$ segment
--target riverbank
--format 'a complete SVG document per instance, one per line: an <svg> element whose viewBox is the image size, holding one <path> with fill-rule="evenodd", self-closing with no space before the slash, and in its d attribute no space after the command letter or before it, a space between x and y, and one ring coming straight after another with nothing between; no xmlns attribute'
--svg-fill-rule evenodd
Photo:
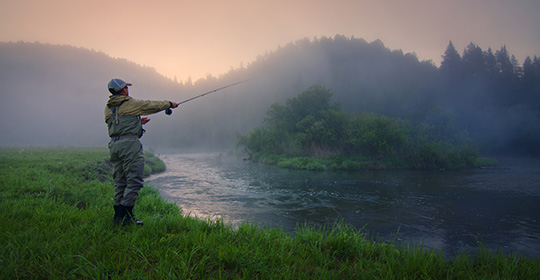
<svg viewBox="0 0 540 280"><path fill-rule="evenodd" d="M256 153L249 158L254 161L277 166L283 168L301 170L321 171L328 170L343 170L347 171L370 170L420 169L432 170L445 169L459 169L482 168L493 168L497 166L497 160L491 158L475 156L466 161L457 160L452 164L434 164L429 167L420 167L409 162L403 160L398 157L378 158L373 158L354 155L337 155L324 158L312 157L288 157L275 154Z"/></svg>
<svg viewBox="0 0 540 280"><path fill-rule="evenodd" d="M269 279L351 279L410 278L461 279L465 278L496 279L536 279L540 274L540 260L509 255L482 249L476 255L460 254L454 259L448 260L438 252L427 251L420 248L373 242L361 232L341 223L327 229L299 228L293 237L276 229L259 227L246 223L235 229L221 221L205 221L185 216L177 206L162 199L156 189L144 187L135 209L137 217L146 223L143 227L115 227L112 221L112 186L106 148L11 148L0 150L0 223L2 227L0 234L0 250L1 279L34 278L166 278L185 279L189 278L212 279L226 278Z"/></svg>

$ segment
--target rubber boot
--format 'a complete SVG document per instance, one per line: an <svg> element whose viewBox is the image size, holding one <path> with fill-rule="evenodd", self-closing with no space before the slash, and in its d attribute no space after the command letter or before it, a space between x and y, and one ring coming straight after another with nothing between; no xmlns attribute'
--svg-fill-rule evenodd
<svg viewBox="0 0 540 280"><path fill-rule="evenodd" d="M124 207L120 205L114 205L114 212L115 210L114 219L113 217L114 224L119 225L122 223L127 213L126 212Z"/></svg>
<svg viewBox="0 0 540 280"><path fill-rule="evenodd" d="M129 225L134 224L142 226L144 222L136 220L133 214L133 210L134 206L123 206L124 210L125 208L126 214L123 223L123 225Z"/></svg>

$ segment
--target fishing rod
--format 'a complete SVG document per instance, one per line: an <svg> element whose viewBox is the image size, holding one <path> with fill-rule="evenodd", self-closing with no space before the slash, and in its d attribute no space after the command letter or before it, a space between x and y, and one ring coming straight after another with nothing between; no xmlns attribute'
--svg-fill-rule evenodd
<svg viewBox="0 0 540 280"><path fill-rule="evenodd" d="M193 100L204 96L224 89L230 87L243 83L249 80L250 79L245 79L247 80L244 80L234 83L218 88L204 93L185 100L178 103L178 105L180 105L188 102ZM172 114L172 110L170 108L166 110L165 109L165 113L168 115L170 115Z"/></svg>

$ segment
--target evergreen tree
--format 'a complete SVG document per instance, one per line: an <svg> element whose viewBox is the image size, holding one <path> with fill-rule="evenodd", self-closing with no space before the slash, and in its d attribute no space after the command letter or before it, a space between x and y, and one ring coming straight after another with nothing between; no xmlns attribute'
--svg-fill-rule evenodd
<svg viewBox="0 0 540 280"><path fill-rule="evenodd" d="M534 62L529 56L524 60L523 67L523 74L521 79L524 84L524 85L529 86L533 84L538 82L540 79L540 60L536 57L534 58Z"/></svg>
<svg viewBox="0 0 540 280"><path fill-rule="evenodd" d="M462 58L462 62L464 74L469 79L478 81L479 78L483 78L485 76L486 68L486 63L484 53L482 49L477 45L471 42L464 51Z"/></svg>
<svg viewBox="0 0 540 280"><path fill-rule="evenodd" d="M495 53L496 61L497 61L497 65L499 72L501 80L502 79L506 82L510 82L514 80L515 74L515 70L514 65L511 60L508 52L505 45L500 50Z"/></svg>
<svg viewBox="0 0 540 280"><path fill-rule="evenodd" d="M485 65L487 74L490 79L496 79L499 71L498 72L497 64L497 60L491 48L489 48L484 54Z"/></svg>
<svg viewBox="0 0 540 280"><path fill-rule="evenodd" d="M458 77L461 72L462 68L462 61L461 57L453 45L452 41L449 41L447 48L442 57L443 59L441 63L440 70L448 77L454 77L454 78Z"/></svg>
<svg viewBox="0 0 540 280"><path fill-rule="evenodd" d="M534 68L532 60L530 57L531 56L527 56L523 64L523 70L524 74L522 78L523 81L531 82L531 80L534 76Z"/></svg>
<svg viewBox="0 0 540 280"><path fill-rule="evenodd" d="M514 71L513 69L514 75L514 79L520 79L523 75L523 71L522 67L520 67L519 63L515 55L512 55L511 57L511 61Z"/></svg>
<svg viewBox="0 0 540 280"><path fill-rule="evenodd" d="M517 102L521 102L520 98L522 97L519 91L517 83L519 81L519 77L515 66L516 62L515 57L513 62L505 46L502 46L500 50L495 53L495 56L497 61L497 65L499 72L497 83L497 91L495 95L498 102L501 106L505 107L509 107L516 104Z"/></svg>
<svg viewBox="0 0 540 280"><path fill-rule="evenodd" d="M540 59L535 56L534 60L529 57L526 58L523 64L523 74L521 78L521 82L522 90L526 95L526 102L530 105L537 111L540 107Z"/></svg>

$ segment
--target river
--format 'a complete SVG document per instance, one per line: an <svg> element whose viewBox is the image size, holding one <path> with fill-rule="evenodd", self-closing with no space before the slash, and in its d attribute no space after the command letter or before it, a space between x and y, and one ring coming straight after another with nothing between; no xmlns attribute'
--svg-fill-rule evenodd
<svg viewBox="0 0 540 280"><path fill-rule="evenodd" d="M221 218L235 225L248 221L263 226L278 227L293 234L297 225L331 225L337 221L342 221L366 232L373 238L390 242L414 244L428 249L441 250L449 257L462 250L474 251L480 241L491 249L532 257L540 257L540 159L499 158L499 167L492 169L451 170L373 170L349 172L341 171L329 171L321 172L289 170L243 160L239 157L215 153L197 153L193 154L168 154L159 156L167 164L167 171L150 177L145 182L158 189L163 197L181 207L184 213L202 218Z"/></svg>

